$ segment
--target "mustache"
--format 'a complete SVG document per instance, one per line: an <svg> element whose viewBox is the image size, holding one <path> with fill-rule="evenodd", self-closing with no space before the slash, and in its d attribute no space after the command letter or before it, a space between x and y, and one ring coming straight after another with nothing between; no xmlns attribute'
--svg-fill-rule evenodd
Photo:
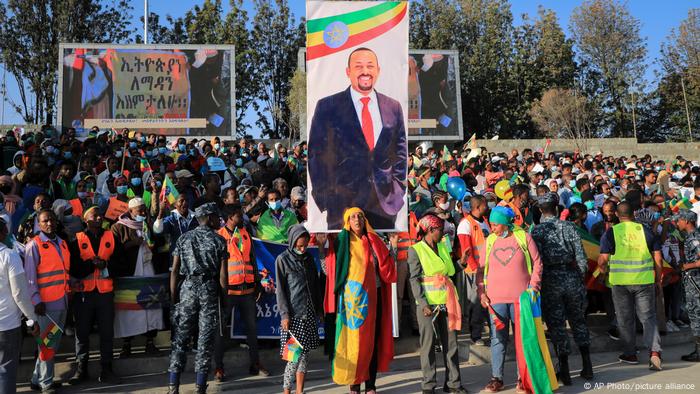
<svg viewBox="0 0 700 394"><path fill-rule="evenodd" d="M357 77L359 78L364 77L368 77L373 79L373 76L369 74L362 74Z"/></svg>

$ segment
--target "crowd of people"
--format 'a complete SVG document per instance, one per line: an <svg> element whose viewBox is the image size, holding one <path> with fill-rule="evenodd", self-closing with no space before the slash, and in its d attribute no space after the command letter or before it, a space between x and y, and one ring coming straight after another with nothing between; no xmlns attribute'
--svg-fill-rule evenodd
<svg viewBox="0 0 700 394"><path fill-rule="evenodd" d="M347 207L340 234L310 234L306 227L306 143L267 145L247 138L234 141L174 138L140 132L92 129L86 139L77 139L73 128L61 133L48 127L36 132L9 131L2 139L0 197L0 392L15 392L23 332L38 337L36 365L30 383L33 389L50 394L62 385L54 379L54 358L62 334L75 335L76 372L68 382L74 386L88 380L89 338L96 325L99 336L100 382L117 384L121 381L112 370L114 339L120 339L119 359L133 357L132 340L144 335L146 354L161 354L155 339L160 330L172 330L168 390L177 394L188 348L196 348L196 391L205 392L212 357L215 379L225 381L224 353L229 344L231 312L236 307L245 328L251 375L270 375L260 361L256 324L258 294L275 292L281 320L280 352L288 361L284 373L283 392L303 392L309 352L322 345L332 360L333 381L357 392L375 393L377 372L386 371L393 357L391 286L395 283L400 334L419 336L423 392L463 392L459 368L458 333L468 333L474 346L491 346L492 375L485 388L489 393L502 390L510 325L517 325L519 299L525 290L541 294L542 316L555 351L557 378L565 385L572 385L567 357L572 353L566 328L567 321L583 362L581 378L593 379L587 313L604 312L609 319L608 335L621 344L620 362L637 365L636 332L641 327L651 370L662 370L662 335L690 327L694 337L693 350L682 360L700 362L700 176L700 163L680 157L670 163L647 156L611 157L600 153L524 151L501 152L473 151L469 146L437 149L425 142L408 153L408 231L377 234L360 207ZM289 245L275 260L275 278L266 277L258 266L252 238ZM165 283L170 295L150 294L152 302L115 296L115 285L127 283ZM445 386L438 387L435 352L442 351L446 369ZM290 341L301 344L298 357L286 357ZM517 382L518 391L533 391L524 377ZM320 272L308 246L319 248ZM325 341L319 339L318 324L325 324Z"/></svg>

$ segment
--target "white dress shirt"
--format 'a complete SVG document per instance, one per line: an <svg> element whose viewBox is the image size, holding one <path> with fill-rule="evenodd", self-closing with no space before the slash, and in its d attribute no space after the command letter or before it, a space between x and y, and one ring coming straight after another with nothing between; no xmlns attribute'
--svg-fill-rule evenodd
<svg viewBox="0 0 700 394"><path fill-rule="evenodd" d="M371 98L368 104L369 111L372 119L374 138L374 145L376 145L383 127L380 110L379 110L376 92L373 89L368 96L364 96L351 87L350 90L353 103L355 107L358 119L360 125L362 125L362 114L363 104L360 98L367 97Z"/></svg>

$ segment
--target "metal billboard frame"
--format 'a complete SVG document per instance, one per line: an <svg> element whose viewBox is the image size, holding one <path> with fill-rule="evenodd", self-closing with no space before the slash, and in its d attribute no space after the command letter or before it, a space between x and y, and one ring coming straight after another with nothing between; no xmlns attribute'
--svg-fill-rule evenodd
<svg viewBox="0 0 700 394"><path fill-rule="evenodd" d="M235 87L236 81L235 58L236 54L235 49L235 45L217 44L206 45L184 44L180 45L176 44L111 44L89 43L59 43L58 60L57 113L56 127L63 129L62 121L63 89L63 54L65 49L136 49L155 50L164 49L169 50L176 49L193 50L202 49L231 50L230 64L231 80L230 86L231 104L231 127L230 134L221 135L220 137L231 137L235 139L236 135L236 91Z"/></svg>
<svg viewBox="0 0 700 394"><path fill-rule="evenodd" d="M409 135L407 129L407 140L410 142L435 141L464 141L464 136L462 110L459 59L459 51L450 49L440 50L422 50L409 48L409 55L413 55L438 54L452 56L454 60L456 97L457 105L458 136L425 136ZM297 67L306 73L306 47L300 47L297 54L298 62ZM306 127L306 117L300 117L300 135L303 137L302 140L308 138ZM305 104L303 110L306 110Z"/></svg>

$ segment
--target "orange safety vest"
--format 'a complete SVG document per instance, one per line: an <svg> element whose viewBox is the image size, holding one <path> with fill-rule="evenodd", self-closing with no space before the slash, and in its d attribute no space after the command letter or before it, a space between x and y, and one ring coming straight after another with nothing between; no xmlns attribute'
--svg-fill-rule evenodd
<svg viewBox="0 0 700 394"><path fill-rule="evenodd" d="M43 242L38 235L33 238L38 247L40 260L36 268L37 272L37 284L40 296L42 302L51 302L59 300L69 292L69 281L70 253L65 241L60 240L59 246L61 250L61 256L52 242Z"/></svg>
<svg viewBox="0 0 700 394"><path fill-rule="evenodd" d="M482 251L485 246L486 239L482 230L481 223L476 220L472 215L466 213L465 219L469 221L471 233L470 235L472 240L473 250L473 256L477 263L480 261L480 256ZM484 217L487 225L489 224Z"/></svg>
<svg viewBox="0 0 700 394"><path fill-rule="evenodd" d="M71 204L72 210L72 215L75 216L82 217L83 213L83 206L81 200L78 198L67 201Z"/></svg>
<svg viewBox="0 0 700 394"><path fill-rule="evenodd" d="M242 295L254 293L255 286L240 286L254 284L255 280L254 273L254 268L250 260L250 252L252 245L250 236L244 228L239 228L239 233L242 239L242 251L238 247L238 239L228 232L227 228L223 227L217 232L227 240L229 258L227 264L229 295ZM238 290L233 288L238 286Z"/></svg>
<svg viewBox="0 0 700 394"><path fill-rule="evenodd" d="M97 255L95 253L87 233L81 232L76 234L78 246L80 251L80 256L83 261L90 261L96 257L108 262L114 251L114 234L110 231L104 231L100 241L99 249ZM77 292L89 292L97 288L99 293L107 293L113 291L113 284L112 279L102 277L100 269L95 268L93 272L83 279L75 283L73 290Z"/></svg>
<svg viewBox="0 0 700 394"><path fill-rule="evenodd" d="M417 233L418 221L414 212L410 212L409 217L408 231L399 233L398 237L399 237L397 245L397 261L407 261L408 255L408 249L417 242Z"/></svg>

